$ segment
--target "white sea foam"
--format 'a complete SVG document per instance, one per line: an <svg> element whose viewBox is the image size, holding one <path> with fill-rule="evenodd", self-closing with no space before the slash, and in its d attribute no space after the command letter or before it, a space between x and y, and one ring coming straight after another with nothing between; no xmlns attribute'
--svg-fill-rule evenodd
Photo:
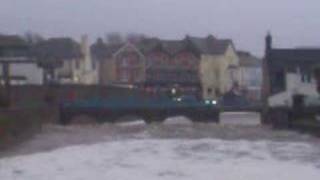
<svg viewBox="0 0 320 180"><path fill-rule="evenodd" d="M231 141L211 139L187 140L174 139L170 140L128 140L108 142L92 145L85 145L69 147L56 150L51 152L41 153L31 155L6 158L0 159L0 180L44 180L49 179L70 180L89 179L102 180L106 179L119 180L134 179L145 180L166 179L171 180L186 179L209 180L207 179L240 180L299 180L303 179L316 180L320 179L320 169L317 169L315 162L305 162L300 159L300 154L310 154L316 152L313 146L305 143L299 143L263 141L258 141L252 142L243 140ZM288 154L287 159L282 159L276 156L279 154Z"/></svg>

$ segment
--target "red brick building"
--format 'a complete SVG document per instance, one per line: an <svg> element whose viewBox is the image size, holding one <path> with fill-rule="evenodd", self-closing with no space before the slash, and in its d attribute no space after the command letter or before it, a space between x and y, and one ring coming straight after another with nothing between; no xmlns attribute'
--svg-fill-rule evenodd
<svg viewBox="0 0 320 180"><path fill-rule="evenodd" d="M198 54L191 48L187 42L183 40L179 41L167 41L155 39L146 39L138 45L140 50L142 51L145 57L146 61L146 79L144 83L144 87L157 91L169 91L173 89L179 90L184 94L196 94L200 93L200 88L199 69L200 58Z"/></svg>
<svg viewBox="0 0 320 180"><path fill-rule="evenodd" d="M142 83L144 81L145 67L145 60L143 54L131 44L127 44L119 50L114 56L115 66L116 82L122 84L128 84L133 85Z"/></svg>
<svg viewBox="0 0 320 180"><path fill-rule="evenodd" d="M191 94L201 96L201 87L199 75L200 55L191 45L188 41L184 40L170 41L153 38L146 39L134 44L128 43L118 48L114 48L106 44L98 44L98 42L92 46L93 57L99 60L100 64L100 84L117 85L126 85L129 87L137 87L142 88L148 91L157 92L169 92L174 89L178 92L185 94Z"/></svg>

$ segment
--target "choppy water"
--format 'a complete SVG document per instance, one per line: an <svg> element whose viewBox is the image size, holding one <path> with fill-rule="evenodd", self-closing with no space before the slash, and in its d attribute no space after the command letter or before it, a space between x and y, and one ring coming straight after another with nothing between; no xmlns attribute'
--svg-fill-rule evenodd
<svg viewBox="0 0 320 180"><path fill-rule="evenodd" d="M41 133L37 135L32 139L8 151L0 153L0 157L7 156L13 156L21 154L27 154L52 150L63 147L82 144L93 144L101 142L148 139L146 140L159 139L202 139L206 138L226 140L236 140L259 141L264 140L277 143L278 142L302 142L311 144L315 146L319 145L319 139L311 137L311 136L290 131L284 131L272 130L271 128L260 125L258 116L253 114L231 114L233 113L223 115L221 124L214 124L194 123L183 117L170 118L163 124L155 124L147 125L142 121L127 122L115 124L108 124L98 125L94 124L84 125L74 125L65 127L54 125L48 125L44 127ZM274 150L275 154L279 153L279 150ZM281 158L286 158L282 154Z"/></svg>

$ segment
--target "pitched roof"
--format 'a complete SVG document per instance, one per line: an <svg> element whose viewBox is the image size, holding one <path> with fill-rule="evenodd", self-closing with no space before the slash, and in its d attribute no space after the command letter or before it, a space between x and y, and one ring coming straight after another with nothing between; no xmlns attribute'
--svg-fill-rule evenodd
<svg viewBox="0 0 320 180"><path fill-rule="evenodd" d="M202 53L205 54L211 54L215 55L224 54L229 46L232 45L233 47L233 44L231 40L227 39L218 39L211 35L210 35L207 37L203 38L187 36L186 39L190 41L194 46L196 48Z"/></svg>
<svg viewBox="0 0 320 180"><path fill-rule="evenodd" d="M70 38L50 38L50 39L43 41L42 41L38 43L32 47L32 55L41 60L53 59L62 60L72 59L81 57L82 55L80 44Z"/></svg>
<svg viewBox="0 0 320 180"><path fill-rule="evenodd" d="M174 55L190 47L189 42L184 39L182 40L162 40L155 38L146 38L138 44L138 46L139 50L143 53L147 53L151 51L159 48L161 49L170 55Z"/></svg>
<svg viewBox="0 0 320 180"><path fill-rule="evenodd" d="M224 54L229 46L233 45L232 41L227 39L221 40L211 36L204 38L193 37L187 36L187 38L180 40L163 40L156 38L145 38L138 42L134 44L141 52L141 53L145 54L159 48L171 55L174 55L178 53L187 48L191 48L194 52L198 53L209 54L216 54L214 55ZM98 59L104 59L110 57L125 44L112 45L106 44L101 39L91 46L92 55Z"/></svg>
<svg viewBox="0 0 320 180"><path fill-rule="evenodd" d="M181 40L161 40L161 44L164 50L166 50L169 54L174 55L180 52L186 48L187 47L185 41Z"/></svg>
<svg viewBox="0 0 320 180"><path fill-rule="evenodd" d="M262 65L262 60L254 56L248 52L242 51L238 51L237 53L239 58L239 62L240 66L251 67L258 67Z"/></svg>
<svg viewBox="0 0 320 180"><path fill-rule="evenodd" d="M94 59L101 60L105 59L110 57L124 45L122 44L107 44L103 42L101 38L99 38L96 43L93 44L90 49L91 49L91 53Z"/></svg>
<svg viewBox="0 0 320 180"><path fill-rule="evenodd" d="M309 61L320 60L320 48L318 49L306 49L302 48L304 49L273 49L271 50L269 55L273 58L282 59L282 61Z"/></svg>
<svg viewBox="0 0 320 180"><path fill-rule="evenodd" d="M16 35L0 35L0 47L27 47L28 45L26 41L20 37Z"/></svg>
<svg viewBox="0 0 320 180"><path fill-rule="evenodd" d="M144 39L136 44L137 48L143 53L147 53L155 49L156 48L162 48L160 40L157 38L144 38Z"/></svg>
<svg viewBox="0 0 320 180"><path fill-rule="evenodd" d="M320 64L320 49L271 49L268 55L268 61L272 64L279 66L285 67L292 66L290 67L297 66L311 68L311 66L315 65L316 64Z"/></svg>

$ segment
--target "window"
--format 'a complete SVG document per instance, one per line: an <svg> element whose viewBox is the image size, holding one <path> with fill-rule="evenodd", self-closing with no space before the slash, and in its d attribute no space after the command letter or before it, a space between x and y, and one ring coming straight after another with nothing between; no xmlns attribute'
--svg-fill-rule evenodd
<svg viewBox="0 0 320 180"><path fill-rule="evenodd" d="M92 69L95 70L96 70L97 66L97 64L96 60L93 60L91 66L92 64Z"/></svg>
<svg viewBox="0 0 320 180"><path fill-rule="evenodd" d="M80 69L80 62L81 61L77 60L75 62L76 69Z"/></svg>
<svg viewBox="0 0 320 180"><path fill-rule="evenodd" d="M219 89L217 87L215 90L215 94L216 96L220 96L220 94L221 94Z"/></svg>
<svg viewBox="0 0 320 180"><path fill-rule="evenodd" d="M312 78L311 79L311 74L309 73L301 73L301 82L306 83L310 83Z"/></svg>
<svg viewBox="0 0 320 180"><path fill-rule="evenodd" d="M135 69L134 71L133 69L133 77L134 81L138 81L140 78L140 73L139 69Z"/></svg>
<svg viewBox="0 0 320 180"><path fill-rule="evenodd" d="M285 74L283 70L277 70L279 71L275 71L272 79L272 92L274 93L279 92L285 89Z"/></svg>
<svg viewBox="0 0 320 180"><path fill-rule="evenodd" d="M212 88L208 88L207 91L207 92L210 96L212 93Z"/></svg>
<svg viewBox="0 0 320 180"><path fill-rule="evenodd" d="M119 77L121 82L128 82L129 80L129 75L128 71L121 71L120 73L120 77Z"/></svg>
<svg viewBox="0 0 320 180"><path fill-rule="evenodd" d="M127 67L129 65L128 58L125 57L121 59L121 66L123 67Z"/></svg>

